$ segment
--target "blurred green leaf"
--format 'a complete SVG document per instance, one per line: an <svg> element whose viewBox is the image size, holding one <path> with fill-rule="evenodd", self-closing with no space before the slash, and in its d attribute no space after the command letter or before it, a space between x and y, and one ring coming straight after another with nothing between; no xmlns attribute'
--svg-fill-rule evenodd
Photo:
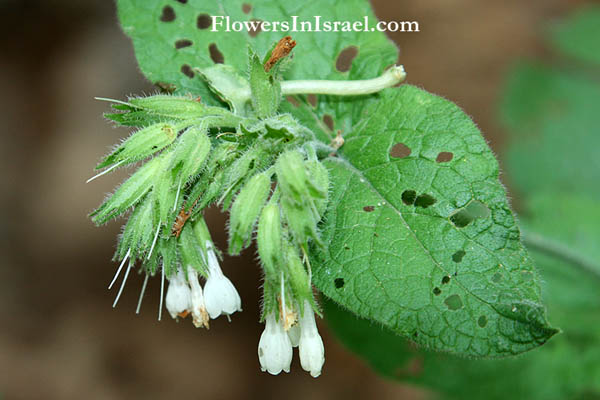
<svg viewBox="0 0 600 400"><path fill-rule="evenodd" d="M511 183L524 195L531 195L541 192L574 192L585 193L600 200L599 170L600 172L600 127L598 109L600 102L600 83L573 72L564 72L558 69L534 63L525 62L516 66L510 75L501 110L502 117L511 135L511 143L505 156L508 175Z"/></svg>
<svg viewBox="0 0 600 400"><path fill-rule="evenodd" d="M566 55L585 62L600 64L600 6L596 5L590 5L585 7L580 8L567 19L557 26L554 30L552 36L552 41L555 47Z"/></svg>

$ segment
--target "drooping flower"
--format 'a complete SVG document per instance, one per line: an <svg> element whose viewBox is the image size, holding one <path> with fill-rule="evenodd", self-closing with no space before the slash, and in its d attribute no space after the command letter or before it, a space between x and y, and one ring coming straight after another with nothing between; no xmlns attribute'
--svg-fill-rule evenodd
<svg viewBox="0 0 600 400"><path fill-rule="evenodd" d="M321 373L322 367L325 361L324 352L324 347L322 339L318 332L313 311L309 302L305 300L304 307L304 313L301 317L299 322L300 328L299 350L301 365L304 370L310 373L312 377L318 377Z"/></svg>
<svg viewBox="0 0 600 400"><path fill-rule="evenodd" d="M198 273L192 268L188 266L187 272L189 281L191 288L191 310L194 326L198 328L203 327L209 328L209 318L206 310L202 288L198 280Z"/></svg>
<svg viewBox="0 0 600 400"><path fill-rule="evenodd" d="M293 353L292 344L288 335L284 329L281 321L276 321L274 313L269 313L266 317L266 325L259 342L258 351L259 360L262 372L266 371L273 375L278 375L282 370L289 373Z"/></svg>
<svg viewBox="0 0 600 400"><path fill-rule="evenodd" d="M169 285L166 296L166 307L173 319L177 318L177 316L183 316L187 311L191 309L192 301L192 294L190 288L187 283L185 276L181 268L178 268L176 273L169 279Z"/></svg>
<svg viewBox="0 0 600 400"><path fill-rule="evenodd" d="M215 253L212 247L212 243L207 240L207 253L206 255L208 267L208 277L204 289L205 302L206 310L212 320L223 314L228 316L237 311L241 311L241 299L237 291L232 283L223 273L220 267Z"/></svg>

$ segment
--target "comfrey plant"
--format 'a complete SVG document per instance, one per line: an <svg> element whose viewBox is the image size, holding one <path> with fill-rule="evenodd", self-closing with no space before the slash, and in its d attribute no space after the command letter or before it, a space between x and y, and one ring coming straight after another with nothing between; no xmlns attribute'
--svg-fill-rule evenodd
<svg viewBox="0 0 600 400"><path fill-rule="evenodd" d="M475 125L455 105L409 85L394 87L405 79L404 68L392 65L397 56L395 47L379 32L299 33L294 38L273 32L255 34L210 32L210 15L224 12L236 18L286 19L300 10L289 0L255 2L256 15L251 5L231 0L217 6L193 1L148 1L139 9L135 0L118 1L122 28L132 37L143 73L167 93L113 102L114 113L105 114L111 121L138 129L100 162L98 176L138 162L141 166L90 216L98 225L129 212L115 255L120 264L111 287L127 263L115 306L135 261L146 275L138 308L149 276L161 276L160 320L166 279L166 308L174 319L191 316L194 326L208 328L211 319L241 311L241 297L219 266L220 253L213 243L202 212L213 204L229 212L228 254L237 255L255 240L264 277L262 315L266 327L259 341L258 356L262 370L274 374L289 370L294 346L298 346L302 368L317 378L324 364L324 346L314 316L323 316L313 286L327 297L360 316L376 322L428 348L476 357L496 357L520 353L542 344L556 332L546 321L536 273L526 252L498 177L497 163ZM352 0L348 5L352 18L371 13L363 0ZM336 10L331 1L315 1L325 14Z"/></svg>

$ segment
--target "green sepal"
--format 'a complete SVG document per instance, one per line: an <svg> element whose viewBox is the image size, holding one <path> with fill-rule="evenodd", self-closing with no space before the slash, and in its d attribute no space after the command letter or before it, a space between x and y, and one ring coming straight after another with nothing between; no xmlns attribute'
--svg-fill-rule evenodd
<svg viewBox="0 0 600 400"><path fill-rule="evenodd" d="M127 165L146 158L151 155L161 150L172 143L177 137L179 126L173 123L158 123L144 128L135 132L100 163L95 168L100 169L118 163L121 165Z"/></svg>
<svg viewBox="0 0 600 400"><path fill-rule="evenodd" d="M307 160L305 164L308 175L311 179L309 181L309 191L312 195L315 206L320 218L325 213L328 201L329 189L329 175L326 167L322 163L317 160Z"/></svg>
<svg viewBox="0 0 600 400"><path fill-rule="evenodd" d="M151 197L147 197L135 207L124 227L121 237L118 244L115 256L115 260L122 260L130 248L132 252L130 255L133 259L139 253L138 249L145 247L144 245L152 234L153 230L152 213L153 215L153 203Z"/></svg>
<svg viewBox="0 0 600 400"><path fill-rule="evenodd" d="M107 199L100 207L90 214L94 223L101 225L116 217L138 202L152 187L157 174L160 173L164 163L164 156L154 158L146 163L142 166L116 190L114 194Z"/></svg>
<svg viewBox="0 0 600 400"><path fill-rule="evenodd" d="M256 115L260 118L265 118L270 117L276 114L280 104L282 95L280 82L269 72L265 72L264 67L258 56L254 53L252 49L248 47L249 67L249 80L252 96L252 105Z"/></svg>
<svg viewBox="0 0 600 400"><path fill-rule="evenodd" d="M202 255L203 246L195 233L193 225L188 222L184 226L178 239L178 247L182 263L185 267L194 269L200 273L205 277L207 277L206 261L204 259Z"/></svg>
<svg viewBox="0 0 600 400"><path fill-rule="evenodd" d="M263 208L259 219L256 240L258 249L258 253L264 269L266 282L276 282L278 275L277 271L284 265L285 259L282 244L282 231L280 209L275 203L271 202Z"/></svg>
<svg viewBox="0 0 600 400"><path fill-rule="evenodd" d="M277 177L283 196L287 197L297 204L304 204L306 199L310 197L309 185L309 181L302 154L297 150L291 150L280 155L275 165Z"/></svg>
<svg viewBox="0 0 600 400"><path fill-rule="evenodd" d="M324 245L319 238L317 227L318 220L311 206L302 204L302 205L297 204L287 197L282 197L279 203L286 221L288 227L294 239L301 248L307 249L309 239L313 239L320 246Z"/></svg>
<svg viewBox="0 0 600 400"><path fill-rule="evenodd" d="M176 271L179 259L178 258L177 244L178 240L173 236L169 235L168 238L160 238L157 244L157 253L159 253L161 257L162 263L162 267L165 271L165 275L168 277L172 276Z"/></svg>
<svg viewBox="0 0 600 400"><path fill-rule="evenodd" d="M253 230L257 219L265 203L270 192L271 184L271 173L267 172L263 172L252 177L247 184L244 185L233 203L230 214L229 254L234 255L239 254L241 250L249 246Z"/></svg>
<svg viewBox="0 0 600 400"><path fill-rule="evenodd" d="M151 196L156 205L153 216L154 222L158 224L165 224L170 218L170 216L178 211L176 208L177 189L172 172L171 168L164 168L157 173ZM173 158L175 154L171 153L165 162L165 166L169 164L169 160Z"/></svg>
<svg viewBox="0 0 600 400"><path fill-rule="evenodd" d="M315 308L315 303L312 291L312 286L307 272L298 253L297 247L288 243L286 251L286 265L289 284L292 290L294 299L299 307L300 315L303 315L304 311L304 301L307 300Z"/></svg>

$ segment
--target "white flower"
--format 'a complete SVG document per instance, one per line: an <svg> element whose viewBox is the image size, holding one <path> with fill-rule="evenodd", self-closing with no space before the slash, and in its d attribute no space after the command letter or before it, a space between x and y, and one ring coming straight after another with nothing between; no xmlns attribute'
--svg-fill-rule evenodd
<svg viewBox="0 0 600 400"><path fill-rule="evenodd" d="M301 364L302 367L305 371L310 372L311 376L316 378L321 374L321 370L325 360L324 355L324 346L321 338L318 332L312 308L308 301L305 301L304 308L304 314L300 319L299 323L301 331L299 342L299 352Z"/></svg>
<svg viewBox="0 0 600 400"><path fill-rule="evenodd" d="M191 308L191 291L186 281L185 276L180 267L176 273L169 281L169 285L166 297L166 307L173 319L174 319L179 315L184 313Z"/></svg>
<svg viewBox="0 0 600 400"><path fill-rule="evenodd" d="M259 342L258 351L259 360L261 365L261 371L266 371L273 375L277 375L282 371L289 372L292 359L292 345L288 336L281 323L276 321L274 313L269 313L266 318L266 325Z"/></svg>
<svg viewBox="0 0 600 400"><path fill-rule="evenodd" d="M203 327L209 328L209 318L205 306L202 288L199 283L197 272L192 268L188 266L187 272L189 281L191 288L191 310L194 326L198 328Z"/></svg>
<svg viewBox="0 0 600 400"><path fill-rule="evenodd" d="M205 302L206 310L212 320L223 314L228 316L237 311L241 311L241 299L237 291L232 283L223 273L220 267L217 259L210 242L207 242L207 253L208 277L204 289Z"/></svg>

